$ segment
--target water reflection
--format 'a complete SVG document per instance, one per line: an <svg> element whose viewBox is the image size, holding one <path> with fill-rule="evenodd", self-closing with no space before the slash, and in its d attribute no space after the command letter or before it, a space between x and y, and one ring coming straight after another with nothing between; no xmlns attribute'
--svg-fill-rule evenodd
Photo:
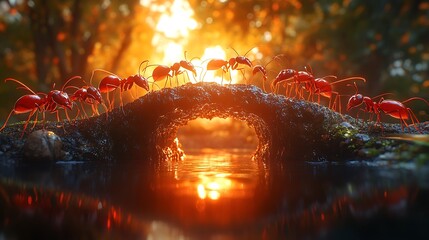
<svg viewBox="0 0 429 240"><path fill-rule="evenodd" d="M156 202L168 202L167 207L162 208L169 211L163 213L181 224L189 226L197 225L204 227L232 227L248 223L260 217L262 202L266 195L262 189L265 184L266 171L261 163L252 159L252 150L222 150L204 149L197 152L187 151L187 157L182 161L165 163L165 167L160 169L159 174L154 183L154 193L157 197Z"/></svg>
<svg viewBox="0 0 429 240"><path fill-rule="evenodd" d="M164 239L191 238L244 239L319 238L323 239L342 238L403 238L427 236L429 216L429 170L425 168L405 168L352 163L317 163L287 162L284 168L265 169L264 164L251 159L251 151L211 150L205 149L197 151L187 151L187 157L182 161L166 161L154 165L140 159L118 162L114 164L98 163L60 163L47 168L19 165L2 165L0 171L3 179L0 183L0 234L9 237L30 236L55 237L70 236L93 239L102 238L137 239L145 238Z"/></svg>

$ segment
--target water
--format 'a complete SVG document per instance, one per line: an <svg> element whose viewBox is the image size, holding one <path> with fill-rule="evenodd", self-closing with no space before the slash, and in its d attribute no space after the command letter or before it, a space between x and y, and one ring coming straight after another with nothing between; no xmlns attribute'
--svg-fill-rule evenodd
<svg viewBox="0 0 429 240"><path fill-rule="evenodd" d="M198 149L187 150L185 160L176 162L168 161L156 164L149 164L141 159L125 159L115 164L75 162L60 162L54 165L37 168L26 165L13 166L5 164L0 168L2 179L0 187L0 215L2 236L22 238L37 236L53 238L71 238L168 239L188 238L193 239L214 238L218 239L303 238L338 239L351 238L414 238L426 236L429 232L429 172L427 168L355 161L344 163L328 163L290 162L281 168L271 165L271 169L261 162L252 159L252 149Z"/></svg>

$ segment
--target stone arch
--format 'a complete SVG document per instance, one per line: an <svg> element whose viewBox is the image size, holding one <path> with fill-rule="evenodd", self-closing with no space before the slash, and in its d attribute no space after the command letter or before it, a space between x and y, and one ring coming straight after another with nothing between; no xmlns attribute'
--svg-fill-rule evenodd
<svg viewBox="0 0 429 240"><path fill-rule="evenodd" d="M171 112L159 118L159 120L155 130L155 136L152 142L167 146L176 138L178 129L182 126L186 125L189 121L199 118L211 119L215 117L224 118L234 118L246 122L250 127L254 129L259 141L255 154L258 156L263 156L269 153L269 147L272 146L272 133L263 118L253 113L247 112L246 109L236 108L225 108L218 104L200 104L193 107L192 114L182 109L175 109Z"/></svg>
<svg viewBox="0 0 429 240"><path fill-rule="evenodd" d="M343 121L341 115L317 104L288 98L279 95L266 93L257 87L250 85L237 85L223 86L213 83L201 83L197 84L188 84L175 88L168 88L150 93L131 103L110 113L107 121L103 120L103 116L97 118L98 123L92 123L106 129L107 138L111 140L112 151L117 154L132 153L148 155L152 158L158 158L165 153L161 150L173 147L177 129L194 118L233 117L245 121L254 128L259 140L258 155L272 159L283 159L288 158L297 159L319 157L325 145L320 142L321 137L328 134L326 126Z"/></svg>

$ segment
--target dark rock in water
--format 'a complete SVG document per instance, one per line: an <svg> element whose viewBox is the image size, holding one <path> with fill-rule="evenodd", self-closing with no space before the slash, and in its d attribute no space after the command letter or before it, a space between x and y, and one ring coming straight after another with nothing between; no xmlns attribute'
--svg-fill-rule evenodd
<svg viewBox="0 0 429 240"><path fill-rule="evenodd" d="M57 127L57 123L45 123L45 129L53 131L62 138L64 150L68 153L65 160L110 160L114 159L141 160L170 158L175 155L180 156L175 140L178 128L197 118L230 117L244 121L250 126L254 128L259 140L256 156L265 159L282 163L286 160L311 161L335 160L358 156L358 150L371 147L373 140L384 134L402 133L401 124L382 124L383 129L372 127L347 115L342 115L316 103L299 100L264 92L256 86L248 85L233 85L223 86L213 83L199 83L189 84L174 88L167 88L150 93L122 107L96 117L73 122L62 122L63 129ZM17 124L4 129L0 136L0 145L7 143L13 147L0 156L1 157L19 158L19 148L23 143L20 139L21 125ZM429 131L429 124L421 123L419 127L424 134ZM412 133L417 131L411 127L407 130Z"/></svg>
<svg viewBox="0 0 429 240"><path fill-rule="evenodd" d="M33 162L41 162L58 160L63 158L64 154L62 150L62 142L59 136L54 133L55 132L44 130L38 130L31 133L26 140L23 149L23 155L25 160Z"/></svg>

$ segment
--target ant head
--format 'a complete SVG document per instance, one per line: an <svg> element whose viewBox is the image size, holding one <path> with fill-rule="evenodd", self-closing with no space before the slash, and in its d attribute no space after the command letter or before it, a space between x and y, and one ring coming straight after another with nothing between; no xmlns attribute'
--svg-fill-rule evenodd
<svg viewBox="0 0 429 240"><path fill-rule="evenodd" d="M180 61L180 66L186 69L187 70L191 71L196 78L197 74L197 73L195 68L193 64L190 62L183 60Z"/></svg>
<svg viewBox="0 0 429 240"><path fill-rule="evenodd" d="M147 91L149 91L149 84L147 78L144 77L140 75L133 75L135 76L131 76L126 80L133 82L138 86L146 90Z"/></svg>
<svg viewBox="0 0 429 240"><path fill-rule="evenodd" d="M260 72L263 76L266 76L267 75L267 71L265 67L261 65L258 65L254 66L252 71L252 75L254 75Z"/></svg>
<svg viewBox="0 0 429 240"><path fill-rule="evenodd" d="M362 94L356 94L352 96L349 99L347 106L347 111L348 111L352 108L353 108L357 107L363 103L364 98Z"/></svg>
<svg viewBox="0 0 429 240"><path fill-rule="evenodd" d="M72 109L73 103L66 92L61 91L57 90L52 90L47 97L52 99L52 101L61 106L70 110Z"/></svg>
<svg viewBox="0 0 429 240"><path fill-rule="evenodd" d="M90 96L93 99L99 103L102 103L102 97L99 89L95 87L91 86L90 85L87 89L87 93L89 97Z"/></svg>
<svg viewBox="0 0 429 240"><path fill-rule="evenodd" d="M252 63L247 57L241 56L237 56L235 59L237 63L246 65L250 67L252 67Z"/></svg>

